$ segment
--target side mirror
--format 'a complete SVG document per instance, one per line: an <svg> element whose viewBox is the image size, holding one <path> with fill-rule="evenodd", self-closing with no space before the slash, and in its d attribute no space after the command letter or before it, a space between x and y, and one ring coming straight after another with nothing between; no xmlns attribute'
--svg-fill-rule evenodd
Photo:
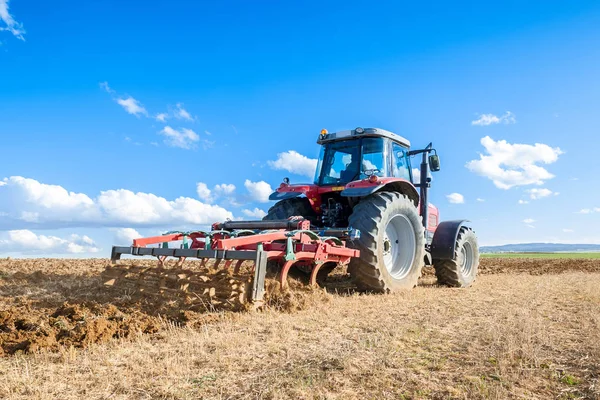
<svg viewBox="0 0 600 400"><path fill-rule="evenodd" d="M437 155L430 155L429 157L429 161L430 169L432 172L436 172L440 170L440 163L439 156Z"/></svg>

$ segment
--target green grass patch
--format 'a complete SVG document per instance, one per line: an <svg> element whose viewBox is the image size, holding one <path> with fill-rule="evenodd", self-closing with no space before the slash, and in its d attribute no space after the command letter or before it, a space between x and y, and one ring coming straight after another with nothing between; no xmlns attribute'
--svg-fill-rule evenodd
<svg viewBox="0 0 600 400"><path fill-rule="evenodd" d="M480 257L487 258L536 258L557 259L561 258L576 259L600 259L600 252L582 253L575 252L571 253L540 253L529 252L525 253L482 253Z"/></svg>

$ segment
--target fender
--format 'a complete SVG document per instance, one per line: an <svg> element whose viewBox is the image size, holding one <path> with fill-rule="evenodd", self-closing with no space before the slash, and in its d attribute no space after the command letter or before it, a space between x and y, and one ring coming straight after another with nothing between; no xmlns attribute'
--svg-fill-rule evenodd
<svg viewBox="0 0 600 400"><path fill-rule="evenodd" d="M414 202L415 206L418 206L419 200L419 195L414 185L410 182L404 179L400 178L386 177L388 178L378 178L376 182L371 182L367 179L352 182L346 185L345 189L341 193L342 196L347 197L364 197L382 190L398 192L406 195Z"/></svg>
<svg viewBox="0 0 600 400"><path fill-rule="evenodd" d="M269 196L269 200L276 200L276 201L288 199L297 197L303 194L302 192L283 192L275 191Z"/></svg>
<svg viewBox="0 0 600 400"><path fill-rule="evenodd" d="M431 246L431 254L433 259L448 260L454 259L457 238L460 230L468 220L453 220L449 221L445 221L440 223L435 231Z"/></svg>

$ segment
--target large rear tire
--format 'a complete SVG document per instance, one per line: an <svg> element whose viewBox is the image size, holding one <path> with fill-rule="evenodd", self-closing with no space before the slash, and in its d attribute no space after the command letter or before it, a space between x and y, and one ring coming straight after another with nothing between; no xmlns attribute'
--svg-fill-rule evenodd
<svg viewBox="0 0 600 400"><path fill-rule="evenodd" d="M414 203L404 195L394 192L378 192L360 201L355 207L349 218L349 225L353 228L360 230L360 238L349 242L347 246L360 250L360 257L352 259L348 267L348 271L360 289L382 292L392 292L403 289L411 289L416 286L424 263L425 242L424 231L420 217Z"/></svg>
<svg viewBox="0 0 600 400"><path fill-rule="evenodd" d="M454 259L452 260L433 260L436 275L439 284L454 287L469 287L474 281L477 274L479 262L479 251L477 237L471 229L466 227L461 227L456 241Z"/></svg>
<svg viewBox="0 0 600 400"><path fill-rule="evenodd" d="M311 206L308 199L304 197L298 197L294 198L281 200L269 209L267 215L262 220L278 220L287 219L293 216L301 216L310 221L314 225L317 220L317 215Z"/></svg>

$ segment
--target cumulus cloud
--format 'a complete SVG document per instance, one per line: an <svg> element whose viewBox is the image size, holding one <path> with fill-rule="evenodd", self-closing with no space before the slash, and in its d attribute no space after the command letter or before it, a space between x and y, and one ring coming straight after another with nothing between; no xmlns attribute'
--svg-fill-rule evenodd
<svg viewBox="0 0 600 400"><path fill-rule="evenodd" d="M512 124L516 123L516 119L513 113L509 111L499 117L493 114L480 114L478 119L471 122L472 125L481 126L485 126L502 123L507 124Z"/></svg>
<svg viewBox="0 0 600 400"><path fill-rule="evenodd" d="M252 200L259 202L269 202L269 195L274 191L271 187L267 182L263 181L253 182L247 179L244 184Z"/></svg>
<svg viewBox="0 0 600 400"><path fill-rule="evenodd" d="M531 199L534 200L540 199L546 197L553 195L555 195L555 196L559 194L558 192L552 192L551 190L544 188L533 188L525 191L529 194Z"/></svg>
<svg viewBox="0 0 600 400"><path fill-rule="evenodd" d="M148 114L147 110L143 106L139 101L130 96L126 98L116 98L116 102L124 108L127 113L134 115L139 118L139 115L143 115L147 116Z"/></svg>
<svg viewBox="0 0 600 400"><path fill-rule="evenodd" d="M485 202L485 199L479 198L477 198L476 201L479 202Z"/></svg>
<svg viewBox="0 0 600 400"><path fill-rule="evenodd" d="M563 152L558 148L553 148L545 144L536 143L535 145L521 144L511 144L504 140L495 141L487 135L480 140L487 154L480 154L480 159L467 162L466 167L474 173L492 180L496 187L503 189L508 189L515 186L522 186L534 184L539 185L555 176L544 168L536 164L540 163L549 164L557 161L558 157Z"/></svg>
<svg viewBox="0 0 600 400"><path fill-rule="evenodd" d="M23 27L22 23L17 22L14 18L9 11L9 0L0 0L0 19L4 24L6 26L0 26L0 31L7 31L12 34L17 38L25 42L24 36L23 36L26 32Z"/></svg>
<svg viewBox="0 0 600 400"><path fill-rule="evenodd" d="M195 145L200 139L198 135L194 131L190 129L184 128L179 129L179 130L171 128L170 126L165 126L159 133L165 137L165 143L172 147L176 147L186 149L192 149Z"/></svg>
<svg viewBox="0 0 600 400"><path fill-rule="evenodd" d="M446 196L449 202L455 204L462 204L466 201L464 201L464 197L462 194L456 193L452 193L448 195L446 195Z"/></svg>
<svg viewBox="0 0 600 400"><path fill-rule="evenodd" d="M217 194L224 195L229 195L233 194L236 188L236 186L232 184L219 184L215 185L214 190Z"/></svg>
<svg viewBox="0 0 600 400"><path fill-rule="evenodd" d="M0 229L16 229L32 227L45 228L103 226L108 227L153 226L168 226L189 224L206 225L227 219L233 219L232 213L223 207L207 204L192 198L180 197L173 200L168 200L150 193L134 192L124 189L102 191L98 196L92 198L82 193L69 192L61 186L44 184L32 179L15 176L7 178L4 185L0 187Z"/></svg>
<svg viewBox="0 0 600 400"><path fill-rule="evenodd" d="M412 170L413 182L418 183L420 180L420 168L413 168Z"/></svg>
<svg viewBox="0 0 600 400"><path fill-rule="evenodd" d="M524 219L523 222L527 224L531 224L535 222L535 220L530 218L526 218L528 219Z"/></svg>
<svg viewBox="0 0 600 400"><path fill-rule="evenodd" d="M117 245L131 245L134 239L143 237L138 231L132 228L113 228L115 243Z"/></svg>
<svg viewBox="0 0 600 400"><path fill-rule="evenodd" d="M522 204L527 204L530 202L526 200L520 200L522 199L518 200L518 204L524 205Z"/></svg>
<svg viewBox="0 0 600 400"><path fill-rule="evenodd" d="M253 210L246 209L242 210L242 213L247 216L250 217L260 219L261 219L268 214L264 211L258 208L254 208Z"/></svg>
<svg viewBox="0 0 600 400"><path fill-rule="evenodd" d="M206 201L212 201L212 198L211 191L207 186L206 184L202 182L198 182L196 187L197 193L199 198Z"/></svg>
<svg viewBox="0 0 600 400"><path fill-rule="evenodd" d="M300 154L293 150L292 150L278 154L278 158L274 161L267 161L268 165L273 169L278 170L285 170L300 175L306 176L312 178L315 174L317 163L317 159L312 159Z"/></svg>
<svg viewBox="0 0 600 400"><path fill-rule="evenodd" d="M24 229L22 230L11 230L4 234L0 239L0 249L4 252L16 252L24 254L35 254L39 253L50 254L65 254L94 253L99 251L99 249L93 240L85 235L82 236L73 234L66 238L62 238L55 236L38 235L29 230Z"/></svg>

